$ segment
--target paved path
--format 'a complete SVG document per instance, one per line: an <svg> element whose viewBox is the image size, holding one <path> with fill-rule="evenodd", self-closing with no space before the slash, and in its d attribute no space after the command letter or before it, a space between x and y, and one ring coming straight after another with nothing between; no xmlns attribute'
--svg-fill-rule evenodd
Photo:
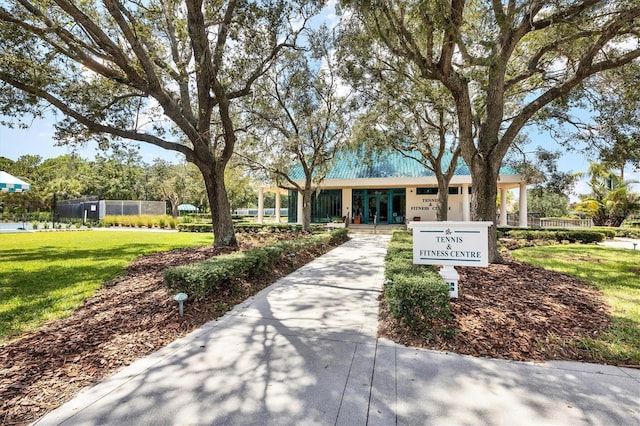
<svg viewBox="0 0 640 426"><path fill-rule="evenodd" d="M635 250L640 250L640 239L626 238L618 237L612 240L606 240L597 244L599 245L616 248L623 248Z"/></svg>
<svg viewBox="0 0 640 426"><path fill-rule="evenodd" d="M543 424L640 425L640 370L567 362L537 364L485 359L404 347L376 337L378 295L383 279L383 262L388 236L359 236L286 277L239 306L220 320L211 322L159 351L138 361L75 398L43 418L38 424L100 425L165 424L267 425Z"/></svg>

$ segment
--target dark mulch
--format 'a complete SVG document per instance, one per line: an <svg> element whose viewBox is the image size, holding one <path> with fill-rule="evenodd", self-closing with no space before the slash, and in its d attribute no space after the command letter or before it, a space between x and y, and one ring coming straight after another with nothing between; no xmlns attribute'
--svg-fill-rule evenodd
<svg viewBox="0 0 640 426"><path fill-rule="evenodd" d="M434 324L434 328L445 332L417 335L390 316L382 299L379 335L406 345L429 348L476 356L528 361L540 361L552 359L563 359L593 361L589 353L566 343L572 339L588 336L595 337L609 325L608 309L603 301L600 293L581 280L565 275L545 270L513 259L507 256L504 264L492 264L486 268L456 267L460 274L459 289L459 298L451 302L452 320Z"/></svg>
<svg viewBox="0 0 640 426"><path fill-rule="evenodd" d="M236 291L232 291L231 286L221 289L203 300L186 302L183 318L179 316L177 304L162 283L164 269L209 258L225 252L208 246L168 251L138 258L127 269L126 274L107 283L68 318L47 323L35 331L26 333L16 339L0 344L0 424L25 424L35 420L68 400L84 387L91 385L138 359L159 349L203 324L222 315L236 304L321 254L317 252L299 252L294 259L286 258L273 270L271 275L250 281L235 282ZM241 249L262 246L276 237L247 236L240 244ZM237 292L238 284L245 291Z"/></svg>

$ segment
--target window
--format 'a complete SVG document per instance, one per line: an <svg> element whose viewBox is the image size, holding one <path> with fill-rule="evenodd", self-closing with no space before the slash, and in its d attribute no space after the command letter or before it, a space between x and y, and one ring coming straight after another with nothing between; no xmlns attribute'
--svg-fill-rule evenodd
<svg viewBox="0 0 640 426"><path fill-rule="evenodd" d="M416 194L421 195L437 195L438 193L438 188L436 187L429 187L427 188L417 188L416 190Z"/></svg>
<svg viewBox="0 0 640 426"><path fill-rule="evenodd" d="M318 223L322 223L331 222L332 220L341 219L342 215L342 190L336 189L338 190L323 190L317 191L312 195L311 212L311 222Z"/></svg>
<svg viewBox="0 0 640 426"><path fill-rule="evenodd" d="M448 189L448 193L451 195L458 195L459 193L459 188L457 187L449 187Z"/></svg>

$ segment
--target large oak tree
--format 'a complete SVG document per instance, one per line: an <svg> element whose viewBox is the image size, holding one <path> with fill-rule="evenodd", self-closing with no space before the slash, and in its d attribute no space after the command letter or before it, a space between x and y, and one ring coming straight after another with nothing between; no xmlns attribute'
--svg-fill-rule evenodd
<svg viewBox="0 0 640 426"><path fill-rule="evenodd" d="M254 82L269 69L273 61L287 49L296 47L298 37L310 18L323 6L323 1L175 0L126 1L122 0L104 0L97 2L83 2L68 0L11 0L0 4L0 113L14 117L21 117L28 113L39 115L52 106L66 116L57 125L57 138L64 143L81 143L92 137L105 146L116 141L137 141L179 152L198 167L203 176L211 208L216 247L236 245L224 180L224 171L234 151L238 129L243 127L235 111L237 101L250 94Z"/></svg>
<svg viewBox="0 0 640 426"><path fill-rule="evenodd" d="M344 39L349 48L343 58L350 72L371 72L375 61L401 60L424 78L441 82L451 94L456 108L462 156L470 168L473 180L472 219L495 221L498 172L505 154L527 123L549 105L567 96L578 86L597 73L626 65L640 56L640 3L636 0L497 1L479 0L419 1L386 1L342 0ZM490 246L492 260L498 259L494 226Z"/></svg>
<svg viewBox="0 0 640 426"><path fill-rule="evenodd" d="M326 28L322 27L309 32L306 51L291 52L281 57L256 85L254 95L247 107L246 115L253 125L243 146L243 158L250 167L264 172L281 187L295 190L302 199L302 223L304 231L311 231L312 195L318 188L328 172L337 152L344 148L349 137L351 116L353 109L348 94L341 94L342 87L337 76L332 56L333 48L333 36Z"/></svg>

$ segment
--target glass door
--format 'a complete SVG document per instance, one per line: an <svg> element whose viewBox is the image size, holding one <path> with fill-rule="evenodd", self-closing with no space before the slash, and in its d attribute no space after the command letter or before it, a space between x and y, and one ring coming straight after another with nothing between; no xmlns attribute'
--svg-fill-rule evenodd
<svg viewBox="0 0 640 426"><path fill-rule="evenodd" d="M388 211L389 207L388 198L389 198L387 193L380 194L368 195L368 212L367 223L373 224L374 223L378 224L380 223L387 224L389 219L388 217L389 213Z"/></svg>
<svg viewBox="0 0 640 426"><path fill-rule="evenodd" d="M378 216L380 208L380 195L370 195L368 199L368 223L372 224L379 223L379 216Z"/></svg>

